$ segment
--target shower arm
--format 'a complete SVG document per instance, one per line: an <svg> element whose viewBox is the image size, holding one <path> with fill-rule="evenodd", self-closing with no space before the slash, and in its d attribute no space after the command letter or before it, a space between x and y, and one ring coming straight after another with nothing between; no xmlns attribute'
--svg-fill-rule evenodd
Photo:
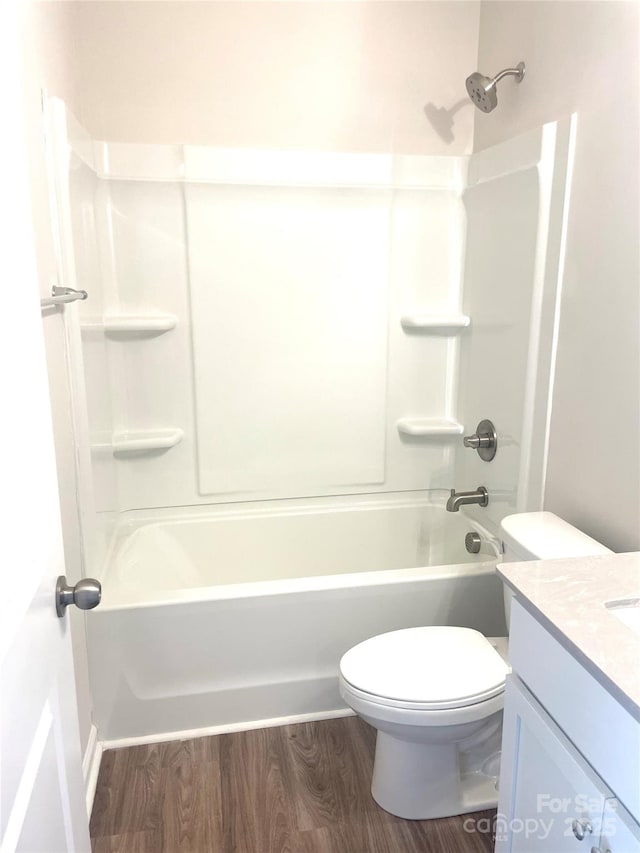
<svg viewBox="0 0 640 853"><path fill-rule="evenodd" d="M520 62L515 68L507 68L497 73L490 83L494 86L502 79L507 76L514 76L517 78L516 82L521 82L524 76L525 66L524 68L524 63Z"/></svg>

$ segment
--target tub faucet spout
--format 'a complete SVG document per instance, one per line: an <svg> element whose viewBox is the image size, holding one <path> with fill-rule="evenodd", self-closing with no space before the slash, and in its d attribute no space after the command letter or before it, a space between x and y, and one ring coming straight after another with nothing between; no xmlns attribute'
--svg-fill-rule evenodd
<svg viewBox="0 0 640 853"><path fill-rule="evenodd" d="M489 501L487 489L481 486L474 491L456 493L454 488L451 490L449 498L446 505L446 510L450 512L458 512L461 506L465 505L476 504L486 508Z"/></svg>

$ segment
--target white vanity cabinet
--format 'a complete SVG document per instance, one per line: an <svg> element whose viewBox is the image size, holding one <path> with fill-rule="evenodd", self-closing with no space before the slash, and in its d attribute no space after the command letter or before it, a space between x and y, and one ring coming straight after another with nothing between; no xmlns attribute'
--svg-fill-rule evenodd
<svg viewBox="0 0 640 853"><path fill-rule="evenodd" d="M506 688L496 845L496 853L625 853L640 853L640 826L626 808L637 809L640 795L640 725L596 680L521 604L513 603L510 636L510 657L514 672L509 678Z"/></svg>
<svg viewBox="0 0 640 853"><path fill-rule="evenodd" d="M509 680L505 697L505 714L502 749L503 760L500 781L501 798L496 833L496 853L515 851L519 853L556 853L589 851L598 840L606 802L613 794L594 773L521 682L513 675Z"/></svg>

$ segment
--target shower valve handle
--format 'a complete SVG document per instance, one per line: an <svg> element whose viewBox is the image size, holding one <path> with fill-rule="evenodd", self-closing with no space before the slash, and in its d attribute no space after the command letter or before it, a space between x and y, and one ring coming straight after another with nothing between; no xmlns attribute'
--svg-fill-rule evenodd
<svg viewBox="0 0 640 853"><path fill-rule="evenodd" d="M483 461L491 461L495 456L497 449L497 436L495 428L491 421L486 419L479 422L475 434L463 437L463 445L476 450Z"/></svg>
<svg viewBox="0 0 640 853"><path fill-rule="evenodd" d="M470 436L465 436L463 439L464 446L474 449L492 447L492 442L491 437L487 435L479 435L475 434Z"/></svg>

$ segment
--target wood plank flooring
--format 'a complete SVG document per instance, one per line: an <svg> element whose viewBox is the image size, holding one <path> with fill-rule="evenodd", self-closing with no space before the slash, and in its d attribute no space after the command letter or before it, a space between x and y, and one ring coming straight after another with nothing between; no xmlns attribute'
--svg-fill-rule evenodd
<svg viewBox="0 0 640 853"><path fill-rule="evenodd" d="M431 821L404 821L385 812L371 799L370 788L376 732L357 717L346 718L109 751L103 756L91 821L93 853L335 853L488 853L494 849L490 832L465 832L465 816ZM484 812L472 817L482 817L486 827L495 812Z"/></svg>

